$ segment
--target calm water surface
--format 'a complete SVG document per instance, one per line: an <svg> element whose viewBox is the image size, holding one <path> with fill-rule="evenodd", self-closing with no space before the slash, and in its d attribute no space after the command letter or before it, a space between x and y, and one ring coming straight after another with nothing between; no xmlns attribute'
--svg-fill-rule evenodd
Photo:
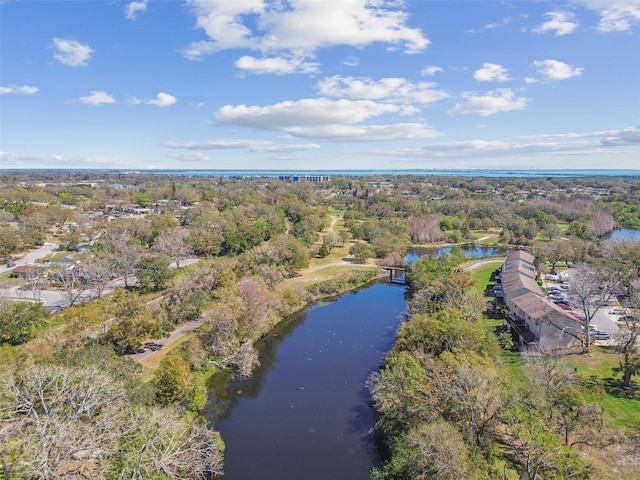
<svg viewBox="0 0 640 480"><path fill-rule="evenodd" d="M640 241L640 229L630 229L622 228L620 229L616 229L612 231L608 238L615 240L627 240Z"/></svg>
<svg viewBox="0 0 640 480"><path fill-rule="evenodd" d="M471 248L461 247L455 247L456 248L460 248L461 253L466 257L477 258L496 257L501 256L506 254L506 249L494 247L485 247L480 246ZM409 263L413 261L417 261L421 256L427 255L434 258L442 255L451 253L454 247L438 247L440 248L410 249L405 257L405 263Z"/></svg>
<svg viewBox="0 0 640 480"><path fill-rule="evenodd" d="M349 480L368 479L372 466L379 464L372 433L375 421L365 383L370 373L378 368L386 353L391 349L398 324L405 309L404 288L382 283L378 283L359 291L346 294L333 302L313 307L278 326L261 347L261 366L249 380L231 385L230 389L220 389L212 395L206 414L226 442L225 461L225 480Z"/></svg>

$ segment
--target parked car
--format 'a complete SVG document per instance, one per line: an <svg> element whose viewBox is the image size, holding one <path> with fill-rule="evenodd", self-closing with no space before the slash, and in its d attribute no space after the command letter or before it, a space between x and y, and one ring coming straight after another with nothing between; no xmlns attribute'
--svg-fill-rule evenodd
<svg viewBox="0 0 640 480"><path fill-rule="evenodd" d="M625 308L617 307L608 312L609 314L622 315L626 315L628 312L629 311Z"/></svg>
<svg viewBox="0 0 640 480"><path fill-rule="evenodd" d="M7 263L6 266L7 268L11 268L16 266L16 263Z"/></svg>
<svg viewBox="0 0 640 480"><path fill-rule="evenodd" d="M591 337L597 340L606 340L610 339L611 336L609 332L605 331L595 330L597 331L591 331L590 334Z"/></svg>
<svg viewBox="0 0 640 480"><path fill-rule="evenodd" d="M561 290L557 287L553 286L549 286L548 288L547 286L547 292L551 293L552 292L560 292Z"/></svg>
<svg viewBox="0 0 640 480"><path fill-rule="evenodd" d="M565 303L553 302L559 307L564 310L568 311L572 310L572 307Z"/></svg>
<svg viewBox="0 0 640 480"><path fill-rule="evenodd" d="M569 290L569 283L566 282L564 283L559 287L563 290Z"/></svg>

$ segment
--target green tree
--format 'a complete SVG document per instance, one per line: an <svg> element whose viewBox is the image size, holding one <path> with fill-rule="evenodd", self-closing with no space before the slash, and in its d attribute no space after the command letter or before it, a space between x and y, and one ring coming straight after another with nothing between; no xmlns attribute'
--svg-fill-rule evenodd
<svg viewBox="0 0 640 480"><path fill-rule="evenodd" d="M162 405L166 405L184 402L193 388L193 379L188 362L179 356L169 354L162 359L153 379L156 395L156 400Z"/></svg>
<svg viewBox="0 0 640 480"><path fill-rule="evenodd" d="M352 245L349 251L349 253L353 256L355 261L359 263L365 263L368 258L372 258L375 254L372 248L369 244L363 243L357 243Z"/></svg>
<svg viewBox="0 0 640 480"><path fill-rule="evenodd" d="M136 269L137 283L138 287L143 291L155 291L163 289L174 273L168 268L171 262L171 258L163 254L154 255L150 254L143 257L139 262Z"/></svg>
<svg viewBox="0 0 640 480"><path fill-rule="evenodd" d="M622 374L622 386L627 388L631 386L631 382L632 376L640 374L640 349L638 346L638 340L640 337L640 319L634 315L626 315L619 323L619 332L615 335L619 362L619 366L614 370Z"/></svg>
<svg viewBox="0 0 640 480"><path fill-rule="evenodd" d="M14 345L24 343L31 339L35 328L43 323L49 318L50 313L41 303L17 302L9 305L0 312L0 343L8 343Z"/></svg>

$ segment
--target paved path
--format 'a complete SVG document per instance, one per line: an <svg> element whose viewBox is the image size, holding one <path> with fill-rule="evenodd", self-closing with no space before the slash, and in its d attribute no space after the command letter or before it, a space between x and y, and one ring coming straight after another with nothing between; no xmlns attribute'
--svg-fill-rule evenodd
<svg viewBox="0 0 640 480"><path fill-rule="evenodd" d="M13 263L17 264L13 267L7 267L5 263L0 266L0 274L5 273L11 270L17 266L22 266L27 265L33 263L37 260L45 257L58 249L59 245L52 243L46 243L37 249L29 251L21 258L13 262Z"/></svg>
<svg viewBox="0 0 640 480"><path fill-rule="evenodd" d="M475 261L471 264L464 267L463 266L463 271L466 272L471 271L480 267L487 264L496 263L503 263L505 259L505 257L494 257L496 258L484 259Z"/></svg>
<svg viewBox="0 0 640 480"><path fill-rule="evenodd" d="M201 317L193 321L181 324L167 337L156 341L148 340L164 347L176 341L184 335L190 332L204 323L206 318ZM161 350L154 351L146 349L144 353L138 353L127 356L137 362L141 362L145 359L161 351Z"/></svg>

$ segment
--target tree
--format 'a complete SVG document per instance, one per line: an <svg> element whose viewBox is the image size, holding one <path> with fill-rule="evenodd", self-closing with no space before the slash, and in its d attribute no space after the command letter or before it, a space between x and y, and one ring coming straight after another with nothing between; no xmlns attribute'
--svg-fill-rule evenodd
<svg viewBox="0 0 640 480"><path fill-rule="evenodd" d="M10 378L5 387L1 411L3 428L0 432L0 453L16 460L11 467L11 474L17 478L52 479L84 469L95 477L103 477L108 467L105 458L114 455L121 436L125 434L126 396L123 387L105 372L91 366L69 367L47 364L37 364Z"/></svg>
<svg viewBox="0 0 640 480"><path fill-rule="evenodd" d="M469 450L460 433L451 425L441 419L434 422L420 424L401 437L393 446L393 458L384 465L382 470L374 469L371 478L375 480L425 480L430 479L441 480L477 479L486 478L480 471L480 465L473 465L478 462L469 455Z"/></svg>
<svg viewBox="0 0 640 480"><path fill-rule="evenodd" d="M179 227L164 230L154 238L153 249L158 252L166 255L172 258L176 264L176 268L180 268L180 261L186 258L190 252L190 248L188 242L190 234L188 230Z"/></svg>
<svg viewBox="0 0 640 480"><path fill-rule="evenodd" d="M467 442L474 444L479 447L486 447L498 424L500 414L505 402L504 397L503 382L495 368L487 361L473 355L466 355L453 357L445 354L449 366L437 376L445 405L446 418L456 425L463 433Z"/></svg>
<svg viewBox="0 0 640 480"><path fill-rule="evenodd" d="M584 466L580 461L564 444L561 438L541 417L537 410L529 408L525 399L515 402L511 409L505 413L505 420L510 430L512 437L508 438L508 442L523 466L523 470L520 478L524 480L536 480L546 473L556 474L560 478L587 478ZM576 464L577 470L581 470L582 475L577 475L575 471L571 476L561 476L567 469L571 469L572 464Z"/></svg>
<svg viewBox="0 0 640 480"><path fill-rule="evenodd" d="M353 256L355 261L359 263L365 263L367 259L373 257L374 253L372 248L369 244L363 243L356 243L350 247L349 253Z"/></svg>
<svg viewBox="0 0 640 480"><path fill-rule="evenodd" d="M4 466L11 466L3 472L6 478L27 478L37 480L47 480L61 478L124 478L140 480L148 478L169 478L179 480L191 480L195 478L209 478L222 473L222 443L218 434L195 420L181 417L177 408L163 408L134 404L127 396L126 385L133 380L141 381L132 372L84 361L79 364L75 361L65 365L36 363L0 384L0 453Z"/></svg>
<svg viewBox="0 0 640 480"><path fill-rule="evenodd" d="M590 324L596 313L600 309L602 305L607 305L611 296L618 292L623 277L623 273L617 269L614 263L600 264L598 267L582 264L573 270L570 281L570 287L568 293L568 297L572 304L578 307L584 313L584 328L583 335L585 339L585 350L590 350L591 340L589 333Z"/></svg>
<svg viewBox="0 0 640 480"><path fill-rule="evenodd" d="M442 219L441 215L427 215L419 217L414 217L412 216L407 219L407 233L413 242L426 243L436 242L445 237L439 224Z"/></svg>
<svg viewBox="0 0 640 480"><path fill-rule="evenodd" d="M163 289L169 280L173 276L173 272L169 268L171 261L170 257L163 254L154 255L149 253L143 257L138 263L136 271L137 283L138 287L144 291L155 291Z"/></svg>
<svg viewBox="0 0 640 480"><path fill-rule="evenodd" d="M104 290L112 278L112 270L111 270L108 257L104 253L100 252L95 254L88 254L78 258L80 262L78 266L82 273L83 279L88 287L95 290L95 297L101 297Z"/></svg>
<svg viewBox="0 0 640 480"><path fill-rule="evenodd" d="M128 280L131 275L135 274L136 268L142 254L140 244L136 243L126 231L115 229L109 229L101 239L102 247L111 268L115 274L123 277L125 289L128 287Z"/></svg>
<svg viewBox="0 0 640 480"><path fill-rule="evenodd" d="M274 310L276 300L272 292L270 292L262 282L252 277L245 277L236 282L236 290L238 297L241 301L241 308L238 318L239 327L243 329L246 335L253 338L261 336L268 331L273 324L274 318Z"/></svg>
<svg viewBox="0 0 640 480"><path fill-rule="evenodd" d="M79 267L79 263L66 268L60 267L55 269L53 273L53 277L61 285L66 303L68 307L73 306L81 297L88 285L85 280L83 273Z"/></svg>
<svg viewBox="0 0 640 480"><path fill-rule="evenodd" d="M177 355L170 355L166 356L162 359L153 379L156 395L156 400L162 405L168 405L174 403L182 403L187 397L193 386L193 380L189 365L184 359Z"/></svg>
<svg viewBox="0 0 640 480"><path fill-rule="evenodd" d="M34 328L42 324L49 318L50 314L48 310L40 303L22 302L16 302L0 309L0 344L5 343L16 345L27 342L32 337Z"/></svg>
<svg viewBox="0 0 640 480"><path fill-rule="evenodd" d="M20 245L20 239L16 230L7 224L0 224L0 258L11 254L17 251Z"/></svg>
<svg viewBox="0 0 640 480"><path fill-rule="evenodd" d="M640 349L639 345L640 333L640 319L638 316L638 311L636 307L633 314L627 315L620 319L618 333L614 335L616 341L619 363L619 365L616 371L622 373L622 386L626 388L630 387L632 376L640 374ZM636 299L635 306L637 307L640 303Z"/></svg>

